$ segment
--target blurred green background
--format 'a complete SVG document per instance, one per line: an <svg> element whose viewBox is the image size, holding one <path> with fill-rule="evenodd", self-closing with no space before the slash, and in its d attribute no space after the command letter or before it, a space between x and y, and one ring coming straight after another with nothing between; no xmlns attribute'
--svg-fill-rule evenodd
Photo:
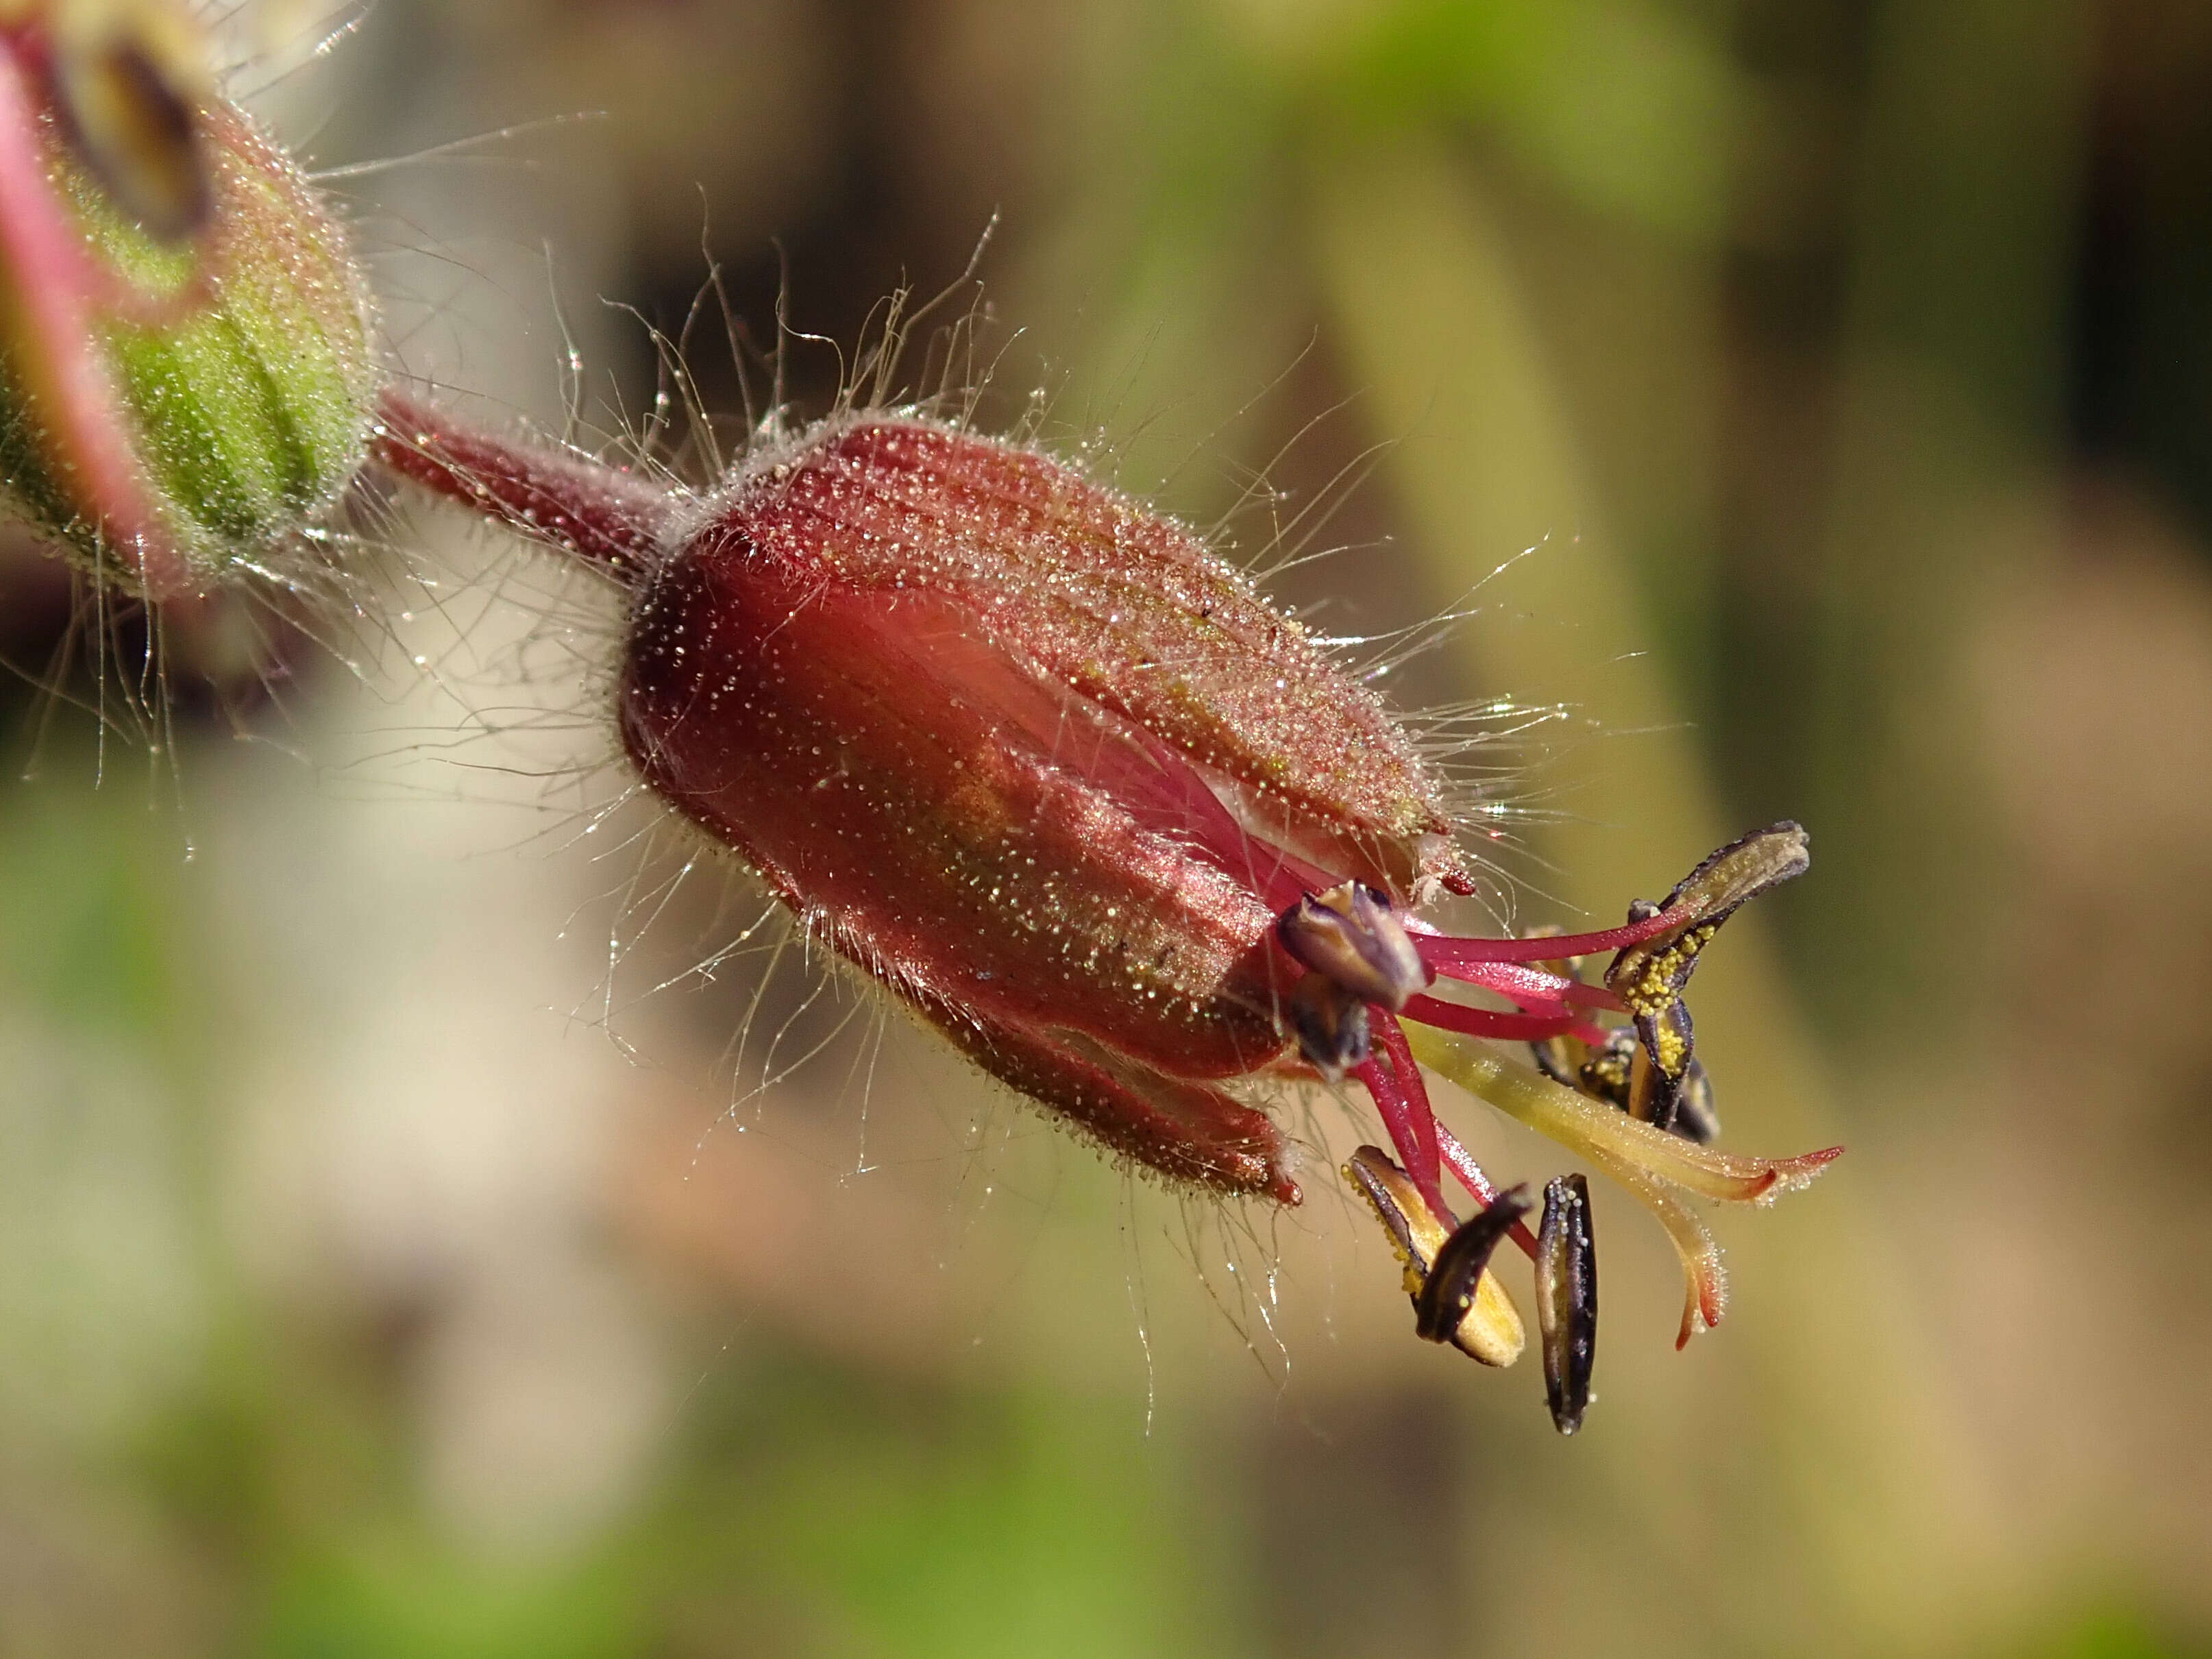
<svg viewBox="0 0 2212 1659"><path fill-rule="evenodd" d="M1729 1322L1677 1356L1672 1256L1634 1206L1601 1192L1608 1317L1589 1429L1558 1439L1532 1363L1495 1375L1413 1340L1388 1253L1322 1178L1300 1215L1220 1213L1129 1181L789 957L686 974L756 912L617 796L600 706L612 648L607 597L430 512L401 521L391 621L263 654L203 638L164 753L16 688L0 836L0 1655L488 1659L847 1655L1893 1654L2162 1656L2212 1652L2212 1135L2203 1018L2212 957L2212 8L2175 0L386 0L319 58L313 4L232 15L258 107L331 179L374 262L397 357L501 407L612 431L651 406L650 325L679 330L712 255L756 344L787 294L792 325L850 344L885 293L956 278L991 215L992 411L1023 416L1117 478L1267 556L1276 525L1324 503L1323 558L1281 582L1332 633L1376 635L1456 607L1474 614L1389 683L1403 708L1501 696L1562 711L1507 749L1517 924L1613 915L1741 829L1793 815L1814 830L1814 873L1732 930L1696 1001L1732 1146L1779 1153L1842 1139L1851 1155L1775 1212L1720 1217L1738 1288ZM4 651L38 682L69 625L51 566L7 566ZM1494 1170L1541 1177L1560 1160L1462 1099L1441 1103ZM710 404L743 406L714 318L691 357ZM834 351L790 357L799 408L835 394ZM1324 1102L1303 1130L1341 1151L1358 1132Z"/></svg>

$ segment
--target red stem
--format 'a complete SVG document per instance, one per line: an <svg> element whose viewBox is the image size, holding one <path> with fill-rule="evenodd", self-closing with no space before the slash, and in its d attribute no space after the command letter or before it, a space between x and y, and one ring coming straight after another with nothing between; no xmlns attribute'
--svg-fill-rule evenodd
<svg viewBox="0 0 2212 1659"><path fill-rule="evenodd" d="M1522 963L1478 963L1437 968L1441 975L1497 992L1530 1011L1539 1005L1551 1006L1571 1005L1626 1012L1626 1006L1619 996L1601 985L1587 984Z"/></svg>
<svg viewBox="0 0 2212 1659"><path fill-rule="evenodd" d="M577 452L475 427L450 411L394 387L381 393L372 453L387 470L629 582L653 564L675 498L672 491Z"/></svg>
<svg viewBox="0 0 2212 1659"><path fill-rule="evenodd" d="M1353 1072L1374 1099L1398 1157L1440 1224L1450 1231L1458 1221L1443 1198L1440 1181L1439 1129L1409 1048L1395 1019L1379 1009L1370 1010L1374 1030L1391 1063L1386 1066L1382 1057L1370 1057Z"/></svg>

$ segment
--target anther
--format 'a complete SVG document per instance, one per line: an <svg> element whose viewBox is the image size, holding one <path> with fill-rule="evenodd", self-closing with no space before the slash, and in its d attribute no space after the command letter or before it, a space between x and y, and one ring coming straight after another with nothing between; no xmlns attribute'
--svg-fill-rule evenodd
<svg viewBox="0 0 2212 1659"><path fill-rule="evenodd" d="M1365 1062L1370 1056L1370 1029L1367 1004L1324 974L1310 972L1300 979L1281 1003L1285 1024L1298 1042L1302 1056L1331 1085L1340 1081L1346 1073Z"/></svg>
<svg viewBox="0 0 2212 1659"><path fill-rule="evenodd" d="M1462 1228L1450 1235L1403 1170L1377 1146L1361 1146L1342 1169L1346 1178L1364 1197L1383 1225L1402 1267L1405 1287L1419 1318L1420 1300L1436 1277L1435 1265ZM1511 1365L1525 1346L1525 1328L1509 1294L1481 1261L1470 1261L1464 1279L1467 1292L1453 1328L1433 1340L1449 1342L1480 1362L1492 1366ZM1506 1194L1484 1215L1494 1215L1505 1207ZM1528 1207L1524 1200L1515 1199L1519 1206L1504 1227Z"/></svg>
<svg viewBox="0 0 2212 1659"><path fill-rule="evenodd" d="M1315 973L1323 975L1362 1001L1378 1004L1395 1013L1402 1011L1412 996L1427 988L1435 977L1396 915L1388 895L1364 883L1349 880L1323 893L1304 895L1281 915L1277 925L1278 938L1287 953Z"/></svg>
<svg viewBox="0 0 2212 1659"><path fill-rule="evenodd" d="M1534 1282L1548 1402L1559 1433L1571 1436L1579 1429L1589 1400L1595 1352L1596 1314L1596 1268L1587 1181L1579 1174L1553 1179L1547 1186L1534 1268Z"/></svg>
<svg viewBox="0 0 2212 1659"><path fill-rule="evenodd" d="M1629 908L1632 926L1669 916L1674 924L1620 950L1606 975L1606 984L1632 1012L1646 1065L1632 1079L1627 1109L1632 1115L1692 1139L1707 1140L1718 1130L1709 1091L1694 1056L1694 1032L1683 994L1703 951L1726 920L1747 901L1802 872L1809 865L1808 837L1799 824L1786 821L1740 839L1710 855L1674 889L1662 906L1639 900Z"/></svg>
<svg viewBox="0 0 2212 1659"><path fill-rule="evenodd" d="M1475 1304L1480 1285L1496 1247L1532 1206L1524 1186L1517 1186L1498 1194L1497 1200L1457 1228L1437 1252L1415 1302L1417 1335L1434 1342L1455 1341Z"/></svg>

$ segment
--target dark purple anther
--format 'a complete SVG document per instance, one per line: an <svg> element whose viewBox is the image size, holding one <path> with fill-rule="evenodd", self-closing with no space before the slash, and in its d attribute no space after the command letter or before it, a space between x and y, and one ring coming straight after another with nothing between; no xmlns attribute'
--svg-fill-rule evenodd
<svg viewBox="0 0 2212 1659"><path fill-rule="evenodd" d="M1277 935L1287 953L1316 973L1323 975L1364 1003L1376 1003L1394 1013L1402 1012L1409 1000L1431 985L1436 975L1423 960L1386 894L1364 883L1349 880L1322 894L1305 894L1279 918Z"/></svg>
<svg viewBox="0 0 2212 1659"><path fill-rule="evenodd" d="M1535 1292L1548 1401L1558 1430L1563 1436L1577 1432L1589 1399L1595 1350L1597 1299L1595 1259L1587 1182L1578 1174L1553 1179L1547 1186L1535 1262Z"/></svg>

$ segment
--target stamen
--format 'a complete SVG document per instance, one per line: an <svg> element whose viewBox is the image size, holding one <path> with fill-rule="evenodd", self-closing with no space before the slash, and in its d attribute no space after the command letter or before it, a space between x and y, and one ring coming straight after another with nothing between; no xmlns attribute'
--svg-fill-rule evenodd
<svg viewBox="0 0 2212 1659"><path fill-rule="evenodd" d="M1322 974L1310 972L1302 977L1281 1003L1285 1022L1299 1043L1302 1056L1332 1085L1369 1060L1371 1050L1368 1005Z"/></svg>
<svg viewBox="0 0 2212 1659"><path fill-rule="evenodd" d="M1564 1436L1577 1432L1588 1404L1594 1362L1597 1308L1596 1265L1587 1181L1579 1174L1555 1178L1547 1185L1534 1280L1548 1401L1557 1429Z"/></svg>
<svg viewBox="0 0 2212 1659"><path fill-rule="evenodd" d="M1438 1126L1424 1097L1417 1106L1400 1081L1401 1076L1419 1074L1411 1067L1401 1073L1372 1055L1352 1071L1373 1099L1395 1149L1406 1164L1409 1176L1439 1225L1449 1230L1457 1220L1443 1197L1439 1178L1440 1154L1437 1141ZM1386 1016L1380 1024L1386 1036L1395 1022Z"/></svg>
<svg viewBox="0 0 2212 1659"><path fill-rule="evenodd" d="M1347 881L1322 894L1304 894L1282 914L1277 924L1278 937L1286 952L1307 968L1325 975L1363 1001L1378 1004L1395 1012L1405 1007L1407 999L1432 982L1434 976L1395 913L1387 894L1360 881Z"/></svg>
<svg viewBox="0 0 2212 1659"><path fill-rule="evenodd" d="M1405 1118L1414 1139L1412 1147L1401 1146L1401 1152L1413 1179L1436 1203L1440 1221L1448 1230L1457 1224L1450 1210L1443 1201L1440 1181L1439 1128L1419 1066L1400 1021L1389 1013L1370 1010L1370 1028L1390 1063L1390 1069L1402 1091Z"/></svg>
<svg viewBox="0 0 2212 1659"><path fill-rule="evenodd" d="M1717 1139L1721 1126L1714 1103L1709 1074L1702 1063L1693 1058L1675 1091L1674 1132L1697 1142L1708 1144Z"/></svg>
<svg viewBox="0 0 2212 1659"><path fill-rule="evenodd" d="M1454 1340L1475 1304L1479 1288L1497 1245L1532 1207L1525 1186L1517 1186L1455 1231L1438 1251L1415 1299L1417 1335L1437 1343Z"/></svg>
<svg viewBox="0 0 2212 1659"><path fill-rule="evenodd" d="M1570 1005L1626 1012L1626 1004L1613 991L1518 963L1484 963L1452 966L1437 965L1440 975L1504 994L1527 1010L1537 1006Z"/></svg>
<svg viewBox="0 0 2212 1659"><path fill-rule="evenodd" d="M1434 1265L1449 1246L1452 1237L1428 1210L1426 1202L1401 1168L1378 1147L1361 1146L1342 1169L1346 1180L1365 1197L1390 1237L1403 1269L1403 1285L1419 1315L1420 1298L1435 1277ZM1453 1330L1443 1338L1482 1363L1498 1367L1512 1364L1525 1346L1525 1330L1511 1299L1493 1273L1480 1271L1468 1276L1472 1291Z"/></svg>
<svg viewBox="0 0 2212 1659"><path fill-rule="evenodd" d="M1685 918L1669 910L1613 928L1588 933L1567 935L1554 934L1522 939L1489 939L1421 934L1417 946L1423 957L1437 973L1447 975L1466 965L1496 963L1529 963L1619 950L1655 937L1682 923Z"/></svg>
<svg viewBox="0 0 2212 1659"><path fill-rule="evenodd" d="M1638 1078L1632 1113L1663 1129L1674 1129L1694 1065L1694 1029L1683 994L1704 950L1736 908L1770 888L1802 873L1809 866L1808 839L1801 826L1787 821L1743 837L1705 859L1674 890L1662 907L1639 902L1631 911L1631 922L1677 917L1677 924L1620 951L1606 974L1606 982L1632 1012L1653 1076ZM1703 1139L1696 1128L1717 1128L1708 1109L1699 1116L1693 1103L1692 1138Z"/></svg>
<svg viewBox="0 0 2212 1659"><path fill-rule="evenodd" d="M1571 1034L1593 1044L1604 1042L1606 1032L1571 1014L1516 1013L1474 1008L1423 994L1409 998L1402 1012L1415 1022L1472 1036L1516 1041L1536 1041Z"/></svg>
<svg viewBox="0 0 2212 1659"><path fill-rule="evenodd" d="M1440 1119L1437 1121L1437 1129L1443 1159L1462 1185L1486 1208L1498 1200L1499 1193L1464 1146ZM1515 1221L1510 1235L1518 1248L1534 1262L1538 1242L1523 1221Z"/></svg>

